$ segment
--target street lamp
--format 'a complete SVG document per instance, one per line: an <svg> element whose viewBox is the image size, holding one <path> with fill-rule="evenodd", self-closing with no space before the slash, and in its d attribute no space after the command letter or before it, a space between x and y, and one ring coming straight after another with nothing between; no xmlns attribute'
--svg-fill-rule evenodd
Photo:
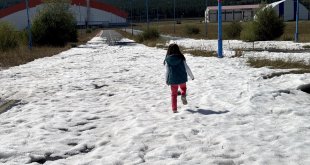
<svg viewBox="0 0 310 165"><path fill-rule="evenodd" d="M27 25L28 31L29 44L29 48L31 51L32 47L32 41L31 30L31 26L29 16L29 4L28 0L24 1L26 2L27 13L27 17L28 27Z"/></svg>

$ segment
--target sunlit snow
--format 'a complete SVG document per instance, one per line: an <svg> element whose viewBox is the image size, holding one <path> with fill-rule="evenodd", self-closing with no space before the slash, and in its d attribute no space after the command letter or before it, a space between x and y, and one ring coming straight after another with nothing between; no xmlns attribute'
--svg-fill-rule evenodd
<svg viewBox="0 0 310 165"><path fill-rule="evenodd" d="M18 104L0 115L0 164L30 164L109 165L152 164L156 165L215 164L244 164L249 165L258 164L262 165L271 164L305 165L310 163L310 95L297 89L301 85L310 83L310 74L288 74L264 80L263 76L279 71L266 68L251 68L246 63L246 57L242 58L213 58L194 57L186 54L187 63L195 76L195 81L188 81L188 105L184 106L178 97L178 113L172 113L170 99L170 87L165 84L163 61L167 50L147 47L140 44L129 43L124 45L108 46L102 38L95 37L87 44L64 52L55 56L36 60L27 64L0 71L0 99L5 100L21 100ZM182 39L174 41L182 46L193 47L205 47L216 50L216 41ZM299 44L276 42L271 43L277 48L302 49ZM230 45L224 43L224 54L230 51L227 47L237 46L240 41L230 41ZM267 57L277 56L277 53L264 52ZM302 58L310 59L310 53L303 53ZM257 47L264 48L264 44L256 44ZM251 52L257 55L262 52Z"/></svg>

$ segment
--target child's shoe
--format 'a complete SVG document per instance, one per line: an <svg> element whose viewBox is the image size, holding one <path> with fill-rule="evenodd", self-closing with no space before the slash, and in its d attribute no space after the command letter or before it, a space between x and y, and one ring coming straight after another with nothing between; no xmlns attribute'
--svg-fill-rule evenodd
<svg viewBox="0 0 310 165"><path fill-rule="evenodd" d="M183 105L187 105L187 102L186 95L182 95L181 98Z"/></svg>

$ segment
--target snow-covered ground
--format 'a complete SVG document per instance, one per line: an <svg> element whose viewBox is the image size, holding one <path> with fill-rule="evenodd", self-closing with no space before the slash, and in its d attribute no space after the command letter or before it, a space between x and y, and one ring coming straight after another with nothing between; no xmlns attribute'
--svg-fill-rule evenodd
<svg viewBox="0 0 310 165"><path fill-rule="evenodd" d="M172 114L170 100L170 88L165 84L163 60L167 51L136 44L117 46L109 46L97 36L86 45L72 49L55 56L36 60L27 64L0 71L0 98L21 100L20 104L0 115L0 164L33 164L104 165L154 164L158 165L219 164L231 165L235 164L256 165L276 164L283 165L306 165L310 163L310 95L296 89L300 85L310 83L310 74L293 75L289 74L264 80L262 76L277 71L266 68L251 68L245 64L245 58L210 58L194 57L185 55L196 79L188 82L188 106L178 104L179 113ZM195 45L190 41L183 45Z"/></svg>

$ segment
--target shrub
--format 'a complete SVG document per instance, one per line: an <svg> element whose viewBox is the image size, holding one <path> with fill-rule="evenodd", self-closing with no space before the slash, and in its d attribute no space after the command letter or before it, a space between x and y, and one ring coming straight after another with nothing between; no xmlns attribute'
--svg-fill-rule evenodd
<svg viewBox="0 0 310 165"><path fill-rule="evenodd" d="M193 25L189 25L185 26L185 33L188 35L192 35L199 34L200 33L200 29L197 27Z"/></svg>
<svg viewBox="0 0 310 165"><path fill-rule="evenodd" d="M0 24L0 51L6 51L10 49L12 49L18 46L18 39L16 34L15 29L13 26L8 23L4 22L3 22L1 23Z"/></svg>
<svg viewBox="0 0 310 165"><path fill-rule="evenodd" d="M86 33L91 33L92 31L92 29L88 28L86 29Z"/></svg>
<svg viewBox="0 0 310 165"><path fill-rule="evenodd" d="M252 37L256 38L253 40L258 41L262 41L273 40L280 37L284 32L284 29L285 25L282 19L278 17L275 11L270 7L266 7L268 8L263 8L256 13L255 20L253 21L245 27L245 32L241 35L246 38L244 39L246 40L253 39ZM248 34L252 32L254 35Z"/></svg>
<svg viewBox="0 0 310 165"><path fill-rule="evenodd" d="M229 26L225 26L223 30L224 30L224 34L225 34L227 38L232 39L236 39L240 38L240 35L242 30L242 26L240 22L232 21L234 22L231 22Z"/></svg>
<svg viewBox="0 0 310 165"><path fill-rule="evenodd" d="M41 45L45 45L64 46L68 42L72 41L73 42L77 41L77 31L75 27L76 23L73 14L69 12L69 2L65 0L50 0L45 2L44 7L34 19L32 28L33 38L34 42Z"/></svg>
<svg viewBox="0 0 310 165"><path fill-rule="evenodd" d="M284 33L284 29L285 25L283 21L283 19L279 18L276 13L275 10L270 7L266 7L268 8L264 8L257 13L255 22L257 22L258 26L257 32L258 40L264 41L265 40L272 40L278 38Z"/></svg>
<svg viewBox="0 0 310 165"><path fill-rule="evenodd" d="M256 32L258 27L256 23L254 22L250 22L246 23L246 24L243 30L241 31L240 38L244 41L252 42L256 41L258 37L255 35L258 35L254 32Z"/></svg>
<svg viewBox="0 0 310 165"><path fill-rule="evenodd" d="M142 42L148 40L154 40L159 38L160 36L160 35L157 29L153 28L149 28L149 29L144 30L142 33L137 36L137 42Z"/></svg>
<svg viewBox="0 0 310 165"><path fill-rule="evenodd" d="M29 39L29 34L28 29L24 29L24 30L17 32L19 40L20 45L28 45Z"/></svg>

